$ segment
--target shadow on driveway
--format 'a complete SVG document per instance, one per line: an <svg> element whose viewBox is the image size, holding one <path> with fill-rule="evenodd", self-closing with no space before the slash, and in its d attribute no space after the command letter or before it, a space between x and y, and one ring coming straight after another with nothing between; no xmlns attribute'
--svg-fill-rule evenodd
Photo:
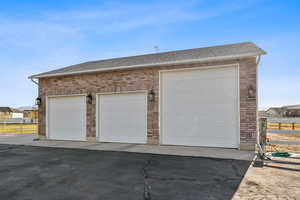
<svg viewBox="0 0 300 200"><path fill-rule="evenodd" d="M0 145L0 199L35 199L40 200L49 199L68 199L72 200L83 199L87 200L91 199L120 200L126 199L131 200L151 199L154 200L165 200L169 199L176 200L215 199L230 200L237 189L251 162L242 160L230 160L210 158L160 155L120 152L110 152L75 149L47 148L43 147L16 146L9 145Z"/></svg>

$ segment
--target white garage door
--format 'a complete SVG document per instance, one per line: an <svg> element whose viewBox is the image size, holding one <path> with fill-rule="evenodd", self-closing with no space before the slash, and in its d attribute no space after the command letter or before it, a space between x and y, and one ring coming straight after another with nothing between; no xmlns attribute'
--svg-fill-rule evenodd
<svg viewBox="0 0 300 200"><path fill-rule="evenodd" d="M98 96L98 128L99 140L103 142L109 142L132 143L146 143L147 133L147 93L121 93L119 94L106 94Z"/></svg>
<svg viewBox="0 0 300 200"><path fill-rule="evenodd" d="M47 115L48 119L47 132L49 139L62 140L86 140L86 100L85 96L74 96L70 97L48 97L48 111Z"/></svg>
<svg viewBox="0 0 300 200"><path fill-rule="evenodd" d="M161 118L162 134L161 143L166 144L197 146L222 147L237 148L239 145L239 132L238 101L238 70L237 66L230 67L176 71L162 72L161 77Z"/></svg>

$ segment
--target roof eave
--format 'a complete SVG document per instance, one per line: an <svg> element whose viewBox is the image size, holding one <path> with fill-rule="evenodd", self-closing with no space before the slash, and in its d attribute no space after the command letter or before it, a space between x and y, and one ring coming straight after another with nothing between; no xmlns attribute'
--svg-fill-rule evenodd
<svg viewBox="0 0 300 200"><path fill-rule="evenodd" d="M27 77L30 79L36 79L52 77L63 76L70 75L83 74L97 72L111 71L118 70L127 69L131 69L143 67L166 66L165 65L187 64L194 63L206 62L224 60L228 60L244 58L249 57L254 57L266 54L267 53L263 51L260 53L248 53L239 55L229 56L225 56L211 57L207 58L195 59L179 61L168 62L156 63L146 64L127 66L123 66L106 68L102 68L90 70L86 70L71 72L58 73L48 74L34 75Z"/></svg>

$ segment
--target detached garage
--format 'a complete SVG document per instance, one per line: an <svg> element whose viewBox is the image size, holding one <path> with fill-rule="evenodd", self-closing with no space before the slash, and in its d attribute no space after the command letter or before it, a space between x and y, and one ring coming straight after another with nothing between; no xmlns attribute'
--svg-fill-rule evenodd
<svg viewBox="0 0 300 200"><path fill-rule="evenodd" d="M177 145L234 148L251 150L255 148L257 129L257 74L257 68L260 58L265 52L253 43L243 43L144 55L110 59L83 63L31 76L30 79L38 79L39 89L39 135L41 139L92 141L146 144Z"/></svg>

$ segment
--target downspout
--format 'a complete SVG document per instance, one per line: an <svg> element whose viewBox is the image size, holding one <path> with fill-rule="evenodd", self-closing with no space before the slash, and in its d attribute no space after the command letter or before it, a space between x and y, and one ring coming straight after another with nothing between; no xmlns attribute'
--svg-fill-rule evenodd
<svg viewBox="0 0 300 200"><path fill-rule="evenodd" d="M261 55L259 55L256 60L257 67L257 69L260 62L261 58Z"/></svg>
<svg viewBox="0 0 300 200"><path fill-rule="evenodd" d="M38 86L39 86L38 82L33 79L35 78L30 77L30 79L32 82ZM38 132L38 138L34 138L33 141L37 141L40 140L40 137Z"/></svg>
<svg viewBox="0 0 300 200"><path fill-rule="evenodd" d="M266 157L265 153L265 149L261 146L260 141L260 129L259 125L260 126L259 122L258 118L259 120L258 111L258 67L260 63L261 58L260 54L258 57L257 55L256 64L256 95L257 93L256 98L256 102L257 108L256 113L257 111L257 118L256 116L257 122L257 135L256 137L258 149L258 154L261 160L266 159L264 158L269 158L267 157Z"/></svg>
<svg viewBox="0 0 300 200"><path fill-rule="evenodd" d="M256 115L257 123L257 137L256 135L257 144L261 153L262 153L261 151L262 149L260 145L259 136L260 132L259 134L259 125L258 120L259 122L258 118L259 120L258 111L258 67L260 62L261 56L259 56L261 55L257 56L256 61L256 106L257 104L256 109L256 113L257 117Z"/></svg>

